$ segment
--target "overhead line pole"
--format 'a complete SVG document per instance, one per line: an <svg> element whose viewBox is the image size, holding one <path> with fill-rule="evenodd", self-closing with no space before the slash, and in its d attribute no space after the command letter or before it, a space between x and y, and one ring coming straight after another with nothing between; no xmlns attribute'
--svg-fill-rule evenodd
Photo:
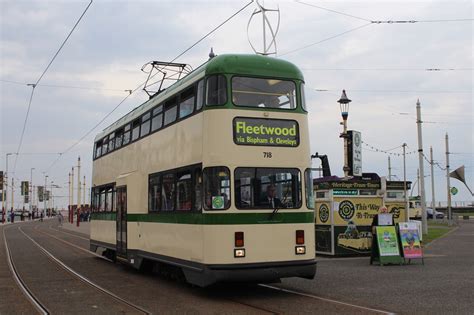
<svg viewBox="0 0 474 315"><path fill-rule="evenodd" d="M425 196L424 173L423 147L422 138L422 128L421 123L422 125L421 114L421 108L419 98L416 103L417 119L418 141L419 168L420 174L419 184L420 182L420 198L422 210L422 218L423 234L427 234L428 232L427 218L426 205Z"/></svg>

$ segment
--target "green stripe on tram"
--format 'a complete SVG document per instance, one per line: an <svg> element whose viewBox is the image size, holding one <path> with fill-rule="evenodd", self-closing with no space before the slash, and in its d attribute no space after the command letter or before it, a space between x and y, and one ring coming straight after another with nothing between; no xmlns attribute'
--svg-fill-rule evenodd
<svg viewBox="0 0 474 315"><path fill-rule="evenodd" d="M170 213L136 214L128 214L127 217L128 222L152 222L178 224L193 224L214 225L237 224L278 224L301 223L314 223L314 212L305 212L287 213L277 213L271 218L269 213L240 213L218 214L184 213ZM116 213L92 213L92 220L109 220L116 221Z"/></svg>

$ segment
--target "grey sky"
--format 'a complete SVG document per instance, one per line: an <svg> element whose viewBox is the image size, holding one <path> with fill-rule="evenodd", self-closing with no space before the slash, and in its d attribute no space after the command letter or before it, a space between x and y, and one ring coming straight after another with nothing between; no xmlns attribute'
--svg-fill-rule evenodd
<svg viewBox="0 0 474 315"><path fill-rule="evenodd" d="M435 160L445 165L444 135L450 135L451 169L465 164L468 184L474 186L473 162L474 158L472 89L472 21L400 24L373 24L350 33L292 53L286 53L365 24L365 20L413 20L472 19L472 1L340 1L324 2L307 0L302 2L340 11L363 19L357 19L292 1L264 1L270 7L279 6L281 13L280 32L277 37L278 53L301 68L305 76L310 114L311 151L329 155L333 174L342 175L343 142L338 136L341 131L338 101L343 88L352 100L349 116L349 129L362 131L363 141L379 149L390 149L407 142L409 151L417 150L415 115L416 99L421 99L423 120L424 151L429 156L429 147L433 146ZM45 153L62 152L82 136L126 96L125 89L133 89L147 78L140 70L143 64L151 60L169 61L248 2L246 1L100 1L96 0L36 89L21 151L25 153ZM89 1L2 1L0 2L1 20L0 56L1 62L0 85L1 144L0 165L4 170L6 153L17 151L31 87L9 82L32 83L36 81L86 6ZM206 61L211 46L217 54L232 53L253 53L247 41L246 28L251 12L257 7L253 4L177 61L191 64L195 68ZM83 165L82 172L90 188L92 140L100 130L147 99L145 92L136 92L94 132L55 164L48 172L50 179L66 189L60 189L54 194L66 196L68 173L80 154ZM29 180L31 167L36 168L33 174L35 186L44 183L43 173L58 156L52 155L26 155L18 157L15 173L17 180ZM363 171L387 175L387 155L363 146ZM437 200L446 200L444 171L435 167ZM407 157L407 178L415 182L418 158L415 153ZM461 192L452 199L458 201L473 200L461 182L451 181ZM393 172L399 179L403 178L402 157L392 156ZM252 39L257 40L261 25L257 23L251 27ZM51 87L46 85L98 88L103 90ZM431 188L427 181L427 199L431 201ZM440 71L424 71L428 68L457 69ZM15 158L9 157L9 169L13 169ZM67 198L58 200L60 206L66 205ZM425 174L429 175L429 167L425 162ZM392 153L402 153L399 147Z"/></svg>

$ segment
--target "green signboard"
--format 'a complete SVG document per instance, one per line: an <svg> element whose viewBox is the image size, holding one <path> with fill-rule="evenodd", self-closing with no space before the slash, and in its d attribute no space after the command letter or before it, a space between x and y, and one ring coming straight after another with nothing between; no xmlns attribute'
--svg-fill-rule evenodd
<svg viewBox="0 0 474 315"><path fill-rule="evenodd" d="M450 190L452 195L456 195L458 193L458 189L455 187L451 187L451 189Z"/></svg>
<svg viewBox="0 0 474 315"><path fill-rule="evenodd" d="M358 195L358 190L333 190L333 195Z"/></svg>
<svg viewBox="0 0 474 315"><path fill-rule="evenodd" d="M241 145L269 146L288 147L297 147L299 144L299 127L297 121L293 120L271 119L240 117L236 117L233 121L233 135L234 143Z"/></svg>
<svg viewBox="0 0 474 315"><path fill-rule="evenodd" d="M402 264L403 260L400 255L397 233L395 227L396 226L376 226L376 238L377 244L379 251L379 255L378 259L381 265L390 263L397 264Z"/></svg>

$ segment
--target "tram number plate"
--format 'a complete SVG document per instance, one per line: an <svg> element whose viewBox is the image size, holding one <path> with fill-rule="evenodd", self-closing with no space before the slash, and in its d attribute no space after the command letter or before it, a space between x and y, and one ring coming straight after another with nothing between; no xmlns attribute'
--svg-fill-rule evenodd
<svg viewBox="0 0 474 315"><path fill-rule="evenodd" d="M266 158L272 158L272 152L263 152L263 157Z"/></svg>

